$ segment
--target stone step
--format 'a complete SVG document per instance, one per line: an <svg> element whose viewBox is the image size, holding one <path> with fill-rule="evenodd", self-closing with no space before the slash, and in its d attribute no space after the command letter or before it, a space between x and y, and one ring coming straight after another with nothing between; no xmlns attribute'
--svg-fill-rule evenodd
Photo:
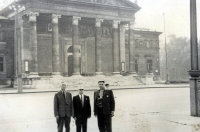
<svg viewBox="0 0 200 132"><path fill-rule="evenodd" d="M27 86L25 87L40 88L44 89L46 88L51 89L60 88L60 84L63 82L68 85L68 87L72 88L73 89L77 89L81 87L82 88L86 89L91 88L95 89L98 88L98 81L100 80L104 80L105 82L110 84L110 86L130 86L139 85L143 84L139 81L133 76L123 76L119 75L115 76L107 76L102 75L98 76L88 76L86 77L82 76L78 76L64 77L60 76L49 78L41 78L38 80L34 80L32 84L32 86Z"/></svg>
<svg viewBox="0 0 200 132"><path fill-rule="evenodd" d="M11 79L9 78L0 78L0 85L10 85L11 83Z"/></svg>

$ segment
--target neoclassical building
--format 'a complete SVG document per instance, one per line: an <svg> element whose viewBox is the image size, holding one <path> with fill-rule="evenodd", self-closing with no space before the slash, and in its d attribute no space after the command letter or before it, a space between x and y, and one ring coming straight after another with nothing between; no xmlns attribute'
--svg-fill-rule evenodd
<svg viewBox="0 0 200 132"><path fill-rule="evenodd" d="M107 75L120 74L132 74L145 75L148 73L152 73L156 76L160 74L159 61L159 38L160 32L143 31L139 30L134 30L135 13L141 8L138 5L127 0L19 0L19 2L15 2L3 9L0 13L0 15L8 19L1 18L0 23L1 23L0 32L0 37L4 38L5 33L9 32L10 38L2 39L0 43L0 48L7 47L8 52L4 53L6 50L0 50L0 78L10 78L15 76L15 73L21 74L23 78L41 78L44 76L50 76L59 75L63 76L84 75L94 75L103 74Z"/></svg>

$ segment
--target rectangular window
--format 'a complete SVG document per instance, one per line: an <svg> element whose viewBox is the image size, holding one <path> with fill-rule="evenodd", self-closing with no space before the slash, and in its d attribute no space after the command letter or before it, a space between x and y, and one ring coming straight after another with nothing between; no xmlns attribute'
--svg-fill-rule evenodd
<svg viewBox="0 0 200 132"><path fill-rule="evenodd" d="M153 64L152 60L147 60L147 71L148 73L152 73L153 71Z"/></svg>
<svg viewBox="0 0 200 132"><path fill-rule="evenodd" d="M51 23L48 23L47 29L48 27L48 32L52 32L53 29L51 28L53 28Z"/></svg>
<svg viewBox="0 0 200 132"><path fill-rule="evenodd" d="M138 60L135 60L135 72L138 73Z"/></svg>
<svg viewBox="0 0 200 132"><path fill-rule="evenodd" d="M3 42L5 41L5 31L1 31L0 34L0 41Z"/></svg>
<svg viewBox="0 0 200 132"><path fill-rule="evenodd" d="M29 70L29 62L27 61L25 61L25 72L28 72Z"/></svg>
<svg viewBox="0 0 200 132"><path fill-rule="evenodd" d="M4 72L4 57L0 57L0 72Z"/></svg>
<svg viewBox="0 0 200 132"><path fill-rule="evenodd" d="M122 68L122 72L125 72L125 62L122 62L121 64Z"/></svg>

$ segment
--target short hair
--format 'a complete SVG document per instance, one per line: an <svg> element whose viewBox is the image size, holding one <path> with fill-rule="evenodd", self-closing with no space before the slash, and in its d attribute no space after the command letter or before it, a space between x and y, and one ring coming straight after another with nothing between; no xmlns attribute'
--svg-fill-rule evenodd
<svg viewBox="0 0 200 132"><path fill-rule="evenodd" d="M98 83L105 83L105 81L98 81Z"/></svg>
<svg viewBox="0 0 200 132"><path fill-rule="evenodd" d="M82 91L80 90L85 90L81 88L78 90Z"/></svg>
<svg viewBox="0 0 200 132"><path fill-rule="evenodd" d="M105 86L109 86L109 84L105 84Z"/></svg>
<svg viewBox="0 0 200 132"><path fill-rule="evenodd" d="M62 83L61 86L66 86L64 87L68 86L64 83Z"/></svg>

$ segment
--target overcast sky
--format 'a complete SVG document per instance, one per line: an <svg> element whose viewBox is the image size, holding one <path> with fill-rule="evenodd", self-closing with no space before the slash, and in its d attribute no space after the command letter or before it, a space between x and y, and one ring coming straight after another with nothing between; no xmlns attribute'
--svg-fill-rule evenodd
<svg viewBox="0 0 200 132"><path fill-rule="evenodd" d="M138 0L138 4L141 8L141 9L136 15L136 27L141 27L148 28L152 30L163 31L163 12L165 15L166 29L166 33L167 35L174 34L178 36L184 36L189 37L190 33L190 14L189 16L190 11L189 4L190 4L190 0ZM200 10L199 11L200 6L200 1L198 0L197 1L197 8L199 12ZM198 23L199 21L200 13L199 15L198 13Z"/></svg>
<svg viewBox="0 0 200 132"><path fill-rule="evenodd" d="M189 37L190 32L189 19L189 4L190 0L137 0L138 4L141 8L141 10L140 11L136 13L136 20L135 27L140 28L146 28L154 31L154 30L163 32L163 12L165 15L166 29L166 33L167 35L174 34L179 37L181 36L185 37ZM0 0L0 8L11 2L12 0ZM197 8L199 12L200 10L200 1L198 0L197 1ZM200 19L200 14L198 14L198 23ZM200 31L199 29L198 36L200 36ZM131 0L134 1L136 0Z"/></svg>

